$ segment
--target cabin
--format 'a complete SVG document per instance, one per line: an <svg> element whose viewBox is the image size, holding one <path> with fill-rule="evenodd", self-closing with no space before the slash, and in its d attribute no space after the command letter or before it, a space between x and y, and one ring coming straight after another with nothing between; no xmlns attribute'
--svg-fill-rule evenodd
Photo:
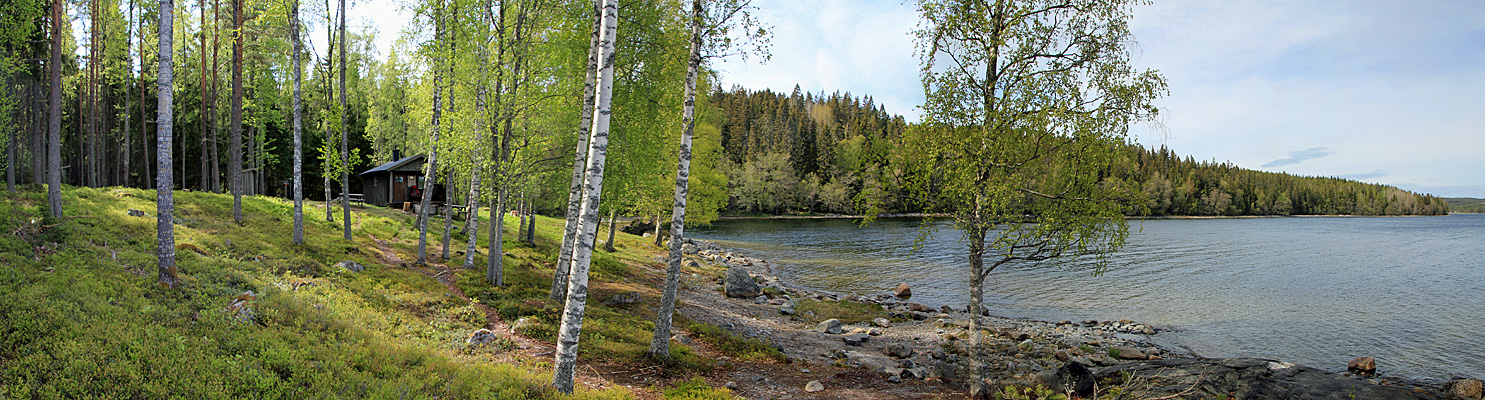
<svg viewBox="0 0 1485 400"><path fill-rule="evenodd" d="M423 154L400 158L400 152L394 152L394 160L358 174L361 179L366 203L378 206L390 206L399 207L403 202L412 201L409 193L414 186L422 188L425 195L433 194L432 203L441 204L446 200L447 192L440 184L430 190L423 173L423 165L426 159Z"/></svg>

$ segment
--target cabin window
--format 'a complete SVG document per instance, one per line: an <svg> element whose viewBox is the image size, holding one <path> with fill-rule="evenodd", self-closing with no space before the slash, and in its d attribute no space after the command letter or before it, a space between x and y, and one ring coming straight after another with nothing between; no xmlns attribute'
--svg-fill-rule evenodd
<svg viewBox="0 0 1485 400"><path fill-rule="evenodd" d="M404 177L400 176L396 176L395 178L395 182L399 183L403 183L404 181Z"/></svg>

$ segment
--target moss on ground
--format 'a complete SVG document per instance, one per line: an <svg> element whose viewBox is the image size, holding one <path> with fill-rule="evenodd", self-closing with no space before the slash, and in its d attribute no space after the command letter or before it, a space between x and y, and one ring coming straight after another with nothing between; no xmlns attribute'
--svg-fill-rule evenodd
<svg viewBox="0 0 1485 400"><path fill-rule="evenodd" d="M46 216L44 191L0 194L0 398L389 398L614 399L632 396L624 390L581 390L569 397L549 390L549 363L496 363L512 346L508 343L471 348L463 340L487 321L475 306L419 271L381 264L380 257L416 254L416 232L411 216L381 208L356 208L352 216L355 240L342 241L339 222L327 222L319 203L305 202L306 245L291 245L292 204L278 198L244 197L243 224L232 221L230 195L176 191L176 242L201 249L177 253L185 287L171 290L156 286L154 190L68 188L62 193L66 217L56 221ZM483 269L456 272L455 282L473 299L493 306L507 320L534 315L540 322L522 332L537 340L552 340L560 309L546 298L561 220L538 218L538 246L506 242L508 287L494 288L483 282ZM647 306L619 309L590 305L583 341L583 358L621 363L655 363L644 357L650 336ZM619 253L601 255L595 265L595 291L627 285L654 255L641 251L643 240L621 236ZM685 346L673 346L672 371L709 365ZM251 319L244 321L224 309L245 290L255 292ZM716 398L717 391L685 386L675 398ZM429 251L438 255L442 219L431 220ZM365 272L353 273L333 266L344 259L367 265ZM454 250L463 250L462 233L456 233ZM146 217L128 216L130 209L145 211ZM505 221L513 233L516 220Z"/></svg>

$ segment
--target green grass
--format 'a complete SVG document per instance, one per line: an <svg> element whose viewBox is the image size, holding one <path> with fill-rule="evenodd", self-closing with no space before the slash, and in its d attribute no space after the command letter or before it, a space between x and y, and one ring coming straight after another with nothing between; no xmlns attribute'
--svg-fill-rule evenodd
<svg viewBox="0 0 1485 400"><path fill-rule="evenodd" d="M664 400L733 400L733 395L729 389L712 387L703 379L697 377L687 381L683 381L664 391Z"/></svg>
<svg viewBox="0 0 1485 400"><path fill-rule="evenodd" d="M781 353L777 348L759 339L742 338L735 335L714 325L696 322L684 321L677 320L678 324L682 324L700 340L705 341L720 352L729 356L743 360L760 361L790 362L788 358Z"/></svg>
<svg viewBox="0 0 1485 400"><path fill-rule="evenodd" d="M842 300L838 301L821 301L805 299L797 301L797 314L803 315L807 312L812 312L814 316L814 322L823 321L829 319L837 319L846 324L852 324L866 322L878 317L889 317L889 313L879 305Z"/></svg>
<svg viewBox="0 0 1485 400"><path fill-rule="evenodd" d="M417 245L410 217L394 211L370 208L354 213L355 241L342 241L338 223L325 222L323 208L305 207L306 245L291 245L292 204L275 198L244 197L244 224L233 223L229 195L176 192L176 243L196 245L209 255L180 250L178 263L186 286L172 290L156 287L154 190L66 188L63 193L66 218L56 221L46 218L44 192L2 193L0 203L0 398L206 398L481 398L526 399L569 398L549 390L550 365L517 365L492 362L510 346L467 347L462 340L486 321L468 301L448 295L444 286L415 271L378 264L372 234L407 255ZM249 289L257 294L252 321L239 321L223 311L232 298ZM512 259L509 275L539 282L539 272ZM628 398L625 391L589 391L581 388L572 398ZM367 271L352 273L331 267L340 260L353 260L368 266ZM507 244L520 257L534 258L538 250ZM613 339L594 339L585 350L612 346ZM129 217L128 209L144 210L151 217ZM458 277L465 282L480 271L467 271ZM595 309L591 317L617 318ZM544 226L551 234L553 222L545 219Z"/></svg>

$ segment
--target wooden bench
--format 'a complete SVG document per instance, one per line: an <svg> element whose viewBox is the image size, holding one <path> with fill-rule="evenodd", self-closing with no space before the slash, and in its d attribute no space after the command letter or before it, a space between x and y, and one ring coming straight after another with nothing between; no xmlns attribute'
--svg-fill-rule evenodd
<svg viewBox="0 0 1485 400"><path fill-rule="evenodd" d="M468 218L468 205L450 205L449 210L453 216L464 218Z"/></svg>
<svg viewBox="0 0 1485 400"><path fill-rule="evenodd" d="M338 197L334 200L337 202L339 201L344 197L348 197L349 202L357 203L360 205L364 206L365 202L363 194L359 194L351 193L346 196Z"/></svg>

